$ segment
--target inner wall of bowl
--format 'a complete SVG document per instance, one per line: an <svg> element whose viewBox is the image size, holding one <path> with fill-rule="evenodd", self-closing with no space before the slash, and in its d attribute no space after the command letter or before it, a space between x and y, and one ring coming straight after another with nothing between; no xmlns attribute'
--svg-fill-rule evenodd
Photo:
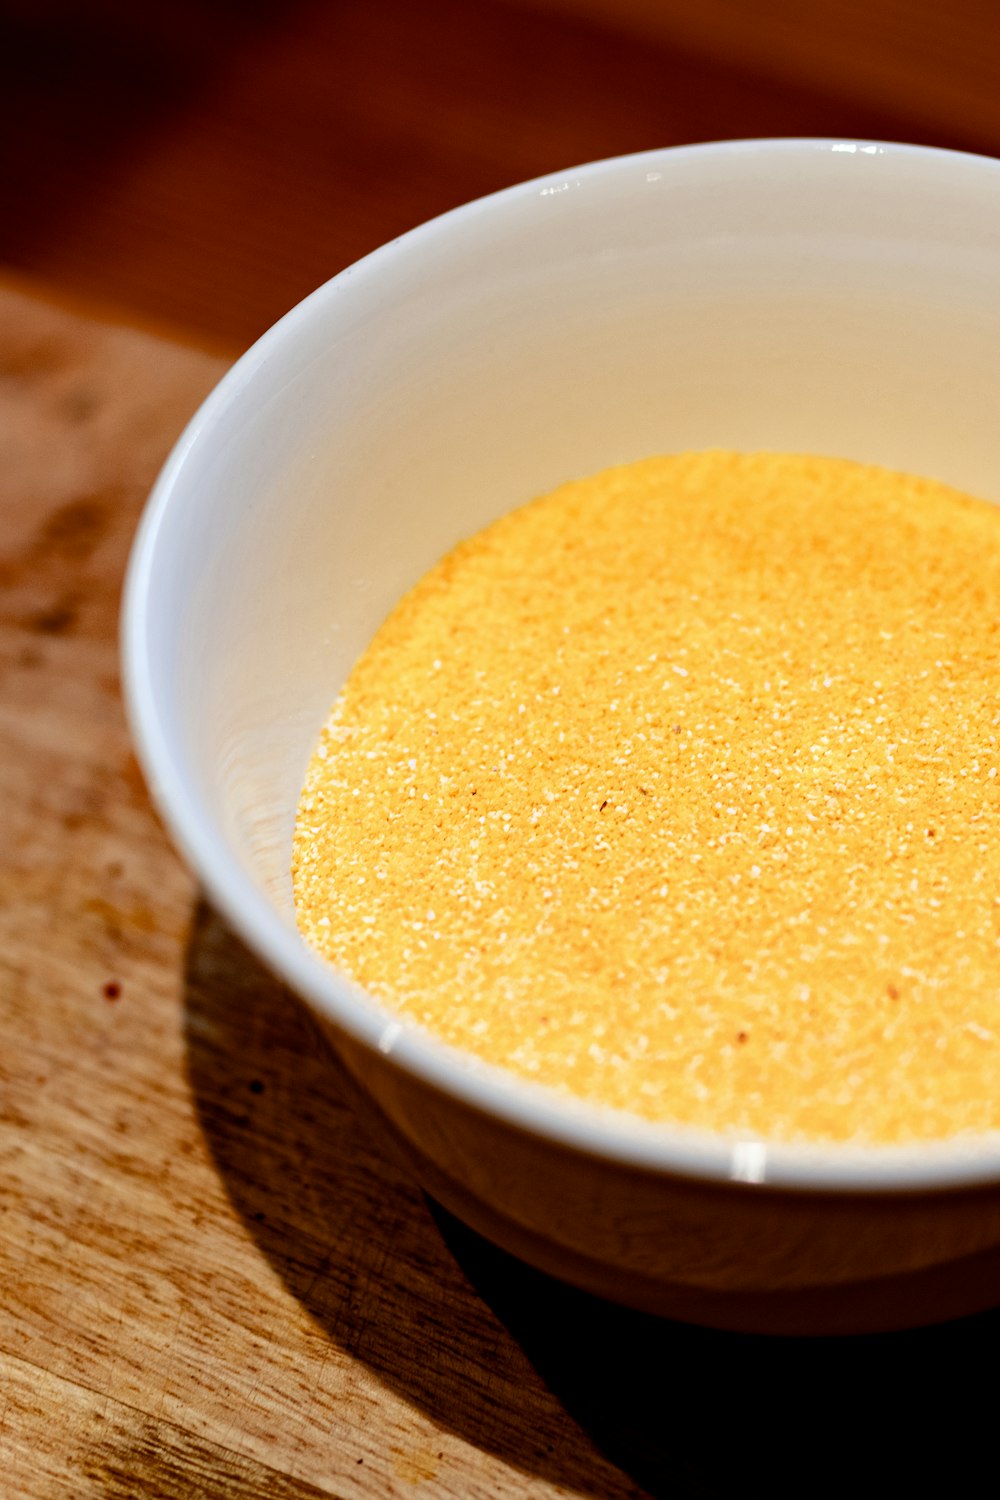
<svg viewBox="0 0 1000 1500"><path fill-rule="evenodd" d="M446 549L500 514L571 477L658 452L710 446L796 450L857 458L931 475L990 498L1000 498L996 400L1000 379L1000 171L990 163L935 153L767 144L636 157L527 187L459 212L380 252L319 292L248 355L190 445L178 474L149 611L172 694L173 760L188 768L190 793L290 921L289 848L298 793L316 734L347 672L395 601Z"/></svg>

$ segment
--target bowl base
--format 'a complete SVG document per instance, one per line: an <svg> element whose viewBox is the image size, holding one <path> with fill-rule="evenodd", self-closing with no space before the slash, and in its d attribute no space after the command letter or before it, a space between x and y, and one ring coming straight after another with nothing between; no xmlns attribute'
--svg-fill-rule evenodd
<svg viewBox="0 0 1000 1500"><path fill-rule="evenodd" d="M788 1290L763 1288L711 1289L606 1264L575 1249L541 1235L486 1203L453 1177L400 1130L352 1070L349 1063L322 1028L317 1028L323 1046L355 1111L437 1203L469 1229L532 1268L610 1302L660 1317L729 1332L788 1337L845 1336L887 1333L948 1322L1000 1307L1000 1245L917 1270L852 1281L826 1282Z"/></svg>
<svg viewBox="0 0 1000 1500"><path fill-rule="evenodd" d="M678 1321L730 1332L787 1337L846 1336L881 1334L947 1322L990 1310L1000 1305L1000 1246L910 1273L791 1290L716 1291L606 1267L574 1251L541 1238L471 1198L455 1184L442 1181L439 1173L419 1172L430 1194L451 1214L487 1240L536 1269L594 1295L636 1310Z"/></svg>

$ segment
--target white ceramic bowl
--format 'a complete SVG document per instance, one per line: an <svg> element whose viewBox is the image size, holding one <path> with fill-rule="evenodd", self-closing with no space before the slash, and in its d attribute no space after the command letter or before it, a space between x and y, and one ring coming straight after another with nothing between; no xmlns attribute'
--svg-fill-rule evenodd
<svg viewBox="0 0 1000 1500"><path fill-rule="evenodd" d="M163 816L210 896L247 943L310 1004L340 1058L427 1188L462 1219L520 1256L583 1286L647 1309L734 1327L802 1330L892 1327L1000 1301L1000 1145L995 1138L916 1150L809 1148L681 1134L578 1107L483 1069L406 1029L307 950L294 929L288 863L296 800L316 734L345 675L393 603L454 541L566 478L653 453L712 446L796 450L852 457L939 477L981 495L1000 499L1000 163L927 149L857 142L793 140L710 144L601 162L514 188L422 226L331 280L268 332L235 366L193 420L159 478L140 529L128 577L124 630L127 693L138 750Z"/></svg>

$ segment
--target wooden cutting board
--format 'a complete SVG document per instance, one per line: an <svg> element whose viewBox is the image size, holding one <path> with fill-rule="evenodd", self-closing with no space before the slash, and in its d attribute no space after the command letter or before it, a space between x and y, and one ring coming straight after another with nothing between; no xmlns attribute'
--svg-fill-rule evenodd
<svg viewBox="0 0 1000 1500"><path fill-rule="evenodd" d="M0 291L0 750L3 838L0 871L0 1492L21 1495L410 1495L637 1494L575 1424L459 1268L419 1191L365 1136L339 1097L336 1075L316 1054L300 1006L262 970L203 903L151 811L131 749L120 703L116 631L122 573L143 499L173 439L225 367L221 361L138 332L103 325L9 290Z"/></svg>
<svg viewBox="0 0 1000 1500"><path fill-rule="evenodd" d="M265 973L200 898L152 812L130 747L119 695L116 630L122 571L144 496L173 439L224 368L223 361L142 332L109 326L0 285L0 1378L0 1495L19 1497L465 1497L807 1494L822 1476L852 1484L884 1474L895 1487L943 1471L953 1494L993 1458L992 1352L1000 1327L995 1316L896 1338L818 1343L728 1337L653 1321L566 1290L492 1250L434 1208L351 1116L299 1003Z"/></svg>

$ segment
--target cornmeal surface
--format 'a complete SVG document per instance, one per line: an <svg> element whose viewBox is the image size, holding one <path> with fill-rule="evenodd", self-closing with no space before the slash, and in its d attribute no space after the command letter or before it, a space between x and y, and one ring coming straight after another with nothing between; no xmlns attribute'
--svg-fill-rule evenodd
<svg viewBox="0 0 1000 1500"><path fill-rule="evenodd" d="M786 1140L906 1142L1000 1127L1000 509L924 480L846 461L780 454L708 452L649 459L572 483L514 512L450 552L398 605L355 668L321 736L302 795L294 841L293 878L300 929L323 955L392 1007L460 1049L561 1091L660 1121Z"/></svg>

